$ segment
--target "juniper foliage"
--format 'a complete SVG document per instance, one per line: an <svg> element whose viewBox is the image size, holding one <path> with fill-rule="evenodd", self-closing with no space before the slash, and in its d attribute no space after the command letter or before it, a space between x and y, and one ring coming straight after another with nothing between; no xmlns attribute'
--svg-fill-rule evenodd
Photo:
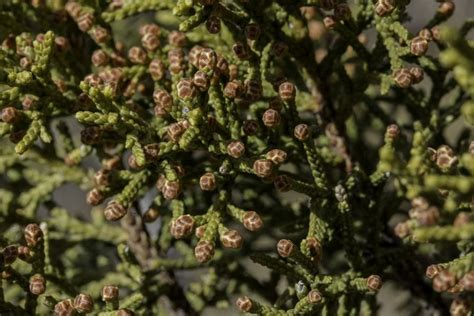
<svg viewBox="0 0 474 316"><path fill-rule="evenodd" d="M466 20L458 30L445 24L456 8L452 0L441 0L431 20L415 35L406 30L408 0L260 0L4 0L0 2L0 233L0 315L197 315L212 307L261 315L375 315L380 307L375 295L387 281L411 293L409 304L434 314L471 315L474 307L474 139L474 41L466 39L474 20ZM78 213L65 208L56 195L69 183L88 191L86 201L93 207Z"/></svg>

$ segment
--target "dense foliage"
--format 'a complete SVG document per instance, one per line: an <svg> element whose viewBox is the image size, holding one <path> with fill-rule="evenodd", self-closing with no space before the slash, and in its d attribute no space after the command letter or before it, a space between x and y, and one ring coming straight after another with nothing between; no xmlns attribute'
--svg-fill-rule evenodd
<svg viewBox="0 0 474 316"><path fill-rule="evenodd" d="M163 0L1 0L0 5L0 315L85 315L198 315L219 307L219 314L243 312L261 315L375 315L380 305L375 294L387 283L411 294L406 303L413 314L471 315L474 307L474 141L474 42L466 39L474 20L465 21L459 30L445 25L456 6L449 0L441 1L431 20L414 35L407 30L407 0ZM75 202L64 203L65 188L73 184L86 192L91 209L71 210ZM74 201L83 196L67 196Z"/></svg>

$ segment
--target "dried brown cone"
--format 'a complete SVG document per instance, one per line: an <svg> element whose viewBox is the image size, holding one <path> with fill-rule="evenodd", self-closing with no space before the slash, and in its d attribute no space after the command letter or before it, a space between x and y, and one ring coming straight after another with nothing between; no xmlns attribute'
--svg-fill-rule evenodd
<svg viewBox="0 0 474 316"><path fill-rule="evenodd" d="M179 216L175 221L172 221L170 231L172 236L177 239L180 239L191 234L194 228L195 221L194 221L193 217L187 214Z"/></svg>
<svg viewBox="0 0 474 316"><path fill-rule="evenodd" d="M90 205L94 206L98 205L104 201L105 197L102 193L101 191L96 188L94 188L88 192L86 198L86 202Z"/></svg>
<svg viewBox="0 0 474 316"><path fill-rule="evenodd" d="M43 294L46 290L46 282L45 278L41 275L39 274L35 274L30 278L29 283L29 289L31 293L35 295L39 295Z"/></svg>
<svg viewBox="0 0 474 316"><path fill-rule="evenodd" d="M410 50L413 55L417 56L421 56L425 54L427 52L429 43L428 40L425 39L421 37L417 36L418 37L413 38L410 43Z"/></svg>
<svg viewBox="0 0 474 316"><path fill-rule="evenodd" d="M142 37L143 36L148 33L154 34L155 35L159 35L161 31L160 26L156 24L152 23L148 23L148 24L141 25L139 29L139 33Z"/></svg>
<svg viewBox="0 0 474 316"><path fill-rule="evenodd" d="M94 178L93 178L95 186L100 187L104 186L108 186L110 183L111 177L110 170L104 168L99 170L94 174Z"/></svg>
<svg viewBox="0 0 474 316"><path fill-rule="evenodd" d="M415 84L420 83L424 78L424 72L422 68L420 67L411 67L409 70L411 75L412 75L414 85Z"/></svg>
<svg viewBox="0 0 474 316"><path fill-rule="evenodd" d="M227 149L227 151L228 155L232 157L237 159L241 157L245 154L245 146L243 142L239 141L232 141L228 144Z"/></svg>
<svg viewBox="0 0 474 316"><path fill-rule="evenodd" d="M214 74L213 79L217 79L220 77L218 76L223 76L228 77L229 75L229 66L228 62L223 56L218 54L217 57L217 61L216 65L214 69Z"/></svg>
<svg viewBox="0 0 474 316"><path fill-rule="evenodd" d="M366 284L369 290L375 292L377 292L382 287L383 283L381 277L377 275L371 275L367 278L366 283Z"/></svg>
<svg viewBox="0 0 474 316"><path fill-rule="evenodd" d="M163 90L155 90L153 94L153 98L156 105L163 107L166 111L170 111L173 104L173 100L172 97L167 91Z"/></svg>
<svg viewBox="0 0 474 316"><path fill-rule="evenodd" d="M242 222L245 228L249 230L250 231L256 231L260 230L263 226L263 222L260 216L254 211L249 211L244 214Z"/></svg>
<svg viewBox="0 0 474 316"><path fill-rule="evenodd" d="M410 87L413 83L413 77L409 69L405 68L401 68L394 73L393 77L396 84L401 88L406 88Z"/></svg>
<svg viewBox="0 0 474 316"><path fill-rule="evenodd" d="M425 28L421 30L420 31L418 34L419 37L424 39L428 41L434 40L433 39L433 37L432 33L430 29Z"/></svg>
<svg viewBox="0 0 474 316"><path fill-rule="evenodd" d="M310 138L311 134L311 132L309 126L306 124L298 124L294 129L294 134L295 138L301 141L305 141Z"/></svg>
<svg viewBox="0 0 474 316"><path fill-rule="evenodd" d="M277 190L281 192L287 192L291 190L292 186L292 182L290 178L288 176L284 175L277 175L273 180L274 185Z"/></svg>
<svg viewBox="0 0 474 316"><path fill-rule="evenodd" d="M254 162L253 166L253 170L255 174L259 177L264 178L271 176L273 172L273 167L274 165L272 161L268 159L259 159Z"/></svg>
<svg viewBox="0 0 474 316"><path fill-rule="evenodd" d="M262 120L265 126L272 128L276 127L280 124L281 120L281 117L279 112L273 109L269 109L265 111L262 117Z"/></svg>
<svg viewBox="0 0 474 316"><path fill-rule="evenodd" d="M20 246L17 248L18 254L18 258L26 262L30 262L32 258L32 254L29 248L25 246Z"/></svg>
<svg viewBox="0 0 474 316"><path fill-rule="evenodd" d="M80 30L83 32L86 32L90 30L93 26L95 22L95 19L92 13L84 13L79 16L76 21Z"/></svg>
<svg viewBox="0 0 474 316"><path fill-rule="evenodd" d="M440 265L436 264L432 264L434 265L431 265L426 268L425 275L430 279L432 279L437 276L439 272L440 272L445 269Z"/></svg>
<svg viewBox="0 0 474 316"><path fill-rule="evenodd" d="M236 301L236 305L241 312L249 312L251 311L254 304L250 298L246 296L242 296L244 297L239 297Z"/></svg>
<svg viewBox="0 0 474 316"><path fill-rule="evenodd" d="M30 247L36 247L43 238L43 232L38 224L29 224L25 227L24 232L24 237L29 248Z"/></svg>
<svg viewBox="0 0 474 316"><path fill-rule="evenodd" d="M155 34L151 33L147 33L142 36L141 41L142 45L146 50L151 51L155 51L160 45L160 41L159 37Z"/></svg>
<svg viewBox="0 0 474 316"><path fill-rule="evenodd" d="M235 80L239 77L239 66L234 64L230 64L229 67L229 79L230 81Z"/></svg>
<svg viewBox="0 0 474 316"><path fill-rule="evenodd" d="M188 54L188 60L190 64L197 68L198 68L198 65L199 57L201 53L204 48L203 47L199 45L194 45L190 50Z"/></svg>
<svg viewBox="0 0 474 316"><path fill-rule="evenodd" d="M81 138L81 142L87 145L95 145L100 143L102 139L102 135L103 133L100 127L94 126L89 126L80 132Z"/></svg>
<svg viewBox="0 0 474 316"><path fill-rule="evenodd" d="M225 87L223 92L224 96L228 98L233 99L237 98L241 96L243 92L243 86L240 80L232 80L227 83Z"/></svg>
<svg viewBox="0 0 474 316"><path fill-rule="evenodd" d="M2 121L8 124L14 124L19 121L21 116L21 112L16 109L17 108L11 107L5 107L1 112L1 117Z"/></svg>
<svg viewBox="0 0 474 316"><path fill-rule="evenodd" d="M162 107L157 105L157 106L154 107L154 115L157 117L161 117L163 118L167 116L168 114L168 112Z"/></svg>
<svg viewBox="0 0 474 316"><path fill-rule="evenodd" d="M54 310L54 315L57 316L72 316L76 314L76 310L74 308L72 299L67 299L59 302L55 305Z"/></svg>
<svg viewBox="0 0 474 316"><path fill-rule="evenodd" d="M292 241L285 239L281 239L277 244L277 251L280 256L285 258L289 257L294 253L295 247L294 243Z"/></svg>
<svg viewBox="0 0 474 316"><path fill-rule="evenodd" d="M448 17L452 15L455 9L455 3L450 0L446 0L442 2L441 2L437 10L437 13L445 17Z"/></svg>
<svg viewBox="0 0 474 316"><path fill-rule="evenodd" d="M230 248L237 249L242 247L243 242L243 238L239 232L235 230L231 229L220 235L220 240L222 244L225 248Z"/></svg>
<svg viewBox="0 0 474 316"><path fill-rule="evenodd" d="M174 166L174 168L179 178L180 177L184 177L186 174L186 169L183 167L184 166L178 163L177 162Z"/></svg>
<svg viewBox="0 0 474 316"><path fill-rule="evenodd" d="M11 131L9 136L9 140L13 143L16 144L20 142L26 134L26 130L20 130L18 131Z"/></svg>
<svg viewBox="0 0 474 316"><path fill-rule="evenodd" d="M106 43L110 38L110 34L108 30L104 28L99 26L95 26L92 30L92 36L95 42L99 44L104 43Z"/></svg>
<svg viewBox="0 0 474 316"><path fill-rule="evenodd" d="M276 58L280 58L284 56L287 52L289 48L287 44L284 42L279 41L274 43L273 43L271 47L271 54L275 56Z"/></svg>
<svg viewBox="0 0 474 316"><path fill-rule="evenodd" d="M33 110L35 109L38 102L37 98L32 96L31 96L28 95L24 97L22 101L22 106L24 110Z"/></svg>
<svg viewBox="0 0 474 316"><path fill-rule="evenodd" d="M185 46L187 41L185 33L177 31L173 31L169 33L168 38L169 43L174 46L181 47Z"/></svg>
<svg viewBox="0 0 474 316"><path fill-rule="evenodd" d="M461 212L460 211L454 220L453 225L453 226L458 227L460 227L467 224L471 222L472 218L473 218L471 214L467 212Z"/></svg>
<svg viewBox="0 0 474 316"><path fill-rule="evenodd" d="M198 59L198 68L202 70L203 69L205 68L212 69L216 66L217 60L217 55L213 49L209 48L203 48L200 53Z"/></svg>
<svg viewBox="0 0 474 316"><path fill-rule="evenodd" d="M87 294L79 293L75 298L73 304L75 309L80 313L88 313L92 312L93 308L93 300L91 296Z"/></svg>
<svg viewBox="0 0 474 316"><path fill-rule="evenodd" d="M244 133L248 136L252 136L257 134L259 130L259 126L257 121L255 120L245 120L243 125L243 129Z"/></svg>
<svg viewBox="0 0 474 316"><path fill-rule="evenodd" d="M80 13L81 13L82 7L79 3L72 1L70 1L65 4L64 8L66 11L71 17L75 19L79 17Z"/></svg>
<svg viewBox="0 0 474 316"><path fill-rule="evenodd" d="M208 32L212 34L216 34L220 32L221 28L221 21L219 17L215 15L210 15L206 21L205 25Z"/></svg>
<svg viewBox="0 0 474 316"><path fill-rule="evenodd" d="M446 292L450 293L459 293L463 291L463 289L459 282L457 283Z"/></svg>
<svg viewBox="0 0 474 316"><path fill-rule="evenodd" d="M135 47L131 47L128 52L128 57L131 62L137 64L145 64L147 60L147 55L145 51L141 48L136 46Z"/></svg>
<svg viewBox="0 0 474 316"><path fill-rule="evenodd" d="M307 295L308 301L311 304L317 304L321 302L323 298L321 293L319 291L315 290L311 290Z"/></svg>
<svg viewBox="0 0 474 316"><path fill-rule="evenodd" d="M131 170L136 170L141 168L142 166L139 165L137 160L135 156L136 155L130 154L127 160L127 164Z"/></svg>
<svg viewBox="0 0 474 316"><path fill-rule="evenodd" d="M420 212L419 213L416 218L417 222L421 225L424 226L430 226L435 225L438 221L440 217L439 211L438 208L433 206L424 211Z"/></svg>
<svg viewBox="0 0 474 316"><path fill-rule="evenodd" d="M202 225L196 228L195 232L195 236L199 238L199 239L203 237L205 233L207 226L207 225L203 224L205 225Z"/></svg>
<svg viewBox="0 0 474 316"><path fill-rule="evenodd" d="M153 80L157 81L163 79L166 73L166 71L165 64L159 59L153 59L150 63L148 67L148 70Z"/></svg>
<svg viewBox="0 0 474 316"><path fill-rule="evenodd" d="M99 75L95 74L89 74L91 75L87 75L84 79L84 83L85 82L91 86L94 87L98 87L102 85L103 84L103 80Z"/></svg>
<svg viewBox="0 0 474 316"><path fill-rule="evenodd" d="M318 239L317 239L314 237L308 237L306 240L306 244L309 250L309 254L311 258L311 260L317 262L321 259L322 255L322 248L321 244Z"/></svg>
<svg viewBox="0 0 474 316"><path fill-rule="evenodd" d="M181 191L181 186L179 181L170 181L166 180L164 183L161 191L165 199L170 200L177 198Z"/></svg>
<svg viewBox="0 0 474 316"><path fill-rule="evenodd" d="M474 270L471 270L471 271L467 273L461 278L460 282L459 282L464 291L469 291L473 292L474 290Z"/></svg>
<svg viewBox="0 0 474 316"><path fill-rule="evenodd" d="M179 123L173 123L168 126L167 130L167 134L170 139L174 142L180 141L179 140L186 129L185 129L184 125L178 122Z"/></svg>
<svg viewBox="0 0 474 316"><path fill-rule="evenodd" d="M194 250L195 256L198 262L203 263L207 262L208 261L214 256L214 246L211 242L204 240L200 240L202 241L199 241Z"/></svg>
<svg viewBox="0 0 474 316"><path fill-rule="evenodd" d="M458 159L454 152L450 147L446 145L441 145L436 151L436 157L435 162L438 167L442 170L448 170L450 169L458 163Z"/></svg>
<svg viewBox="0 0 474 316"><path fill-rule="evenodd" d="M375 10L376 14L383 17L391 13L394 9L394 0L378 0L375 5Z"/></svg>
<svg viewBox="0 0 474 316"><path fill-rule="evenodd" d="M108 286L104 286L102 290L102 300L105 301L111 301L117 299L119 295L119 289L117 286L111 285L106 285Z"/></svg>
<svg viewBox="0 0 474 316"><path fill-rule="evenodd" d="M113 156L113 157L102 160L102 170L106 170L110 172L110 171L120 169L122 165L122 162L121 157L117 156Z"/></svg>
<svg viewBox="0 0 474 316"><path fill-rule="evenodd" d="M401 223L397 223L397 224L394 228L394 232L396 236L400 238L404 238L410 235L411 233L411 229L407 222L399 222Z"/></svg>
<svg viewBox="0 0 474 316"><path fill-rule="evenodd" d="M325 27L330 30L334 28L337 24L337 20L335 16L333 15L329 15L324 18L323 21Z"/></svg>
<svg viewBox="0 0 474 316"><path fill-rule="evenodd" d="M433 285L432 283L433 289L437 292L444 292L455 286L457 281L456 277L453 273L448 270L441 270L433 279Z"/></svg>
<svg viewBox="0 0 474 316"><path fill-rule="evenodd" d="M290 82L284 82L279 85L279 89L278 91L280 98L284 101L291 101L295 99L296 93L296 88L294 84Z"/></svg>
<svg viewBox="0 0 474 316"><path fill-rule="evenodd" d="M183 100L190 100L194 99L197 95L198 92L193 83L193 80L189 78L182 78L177 84L177 93L179 98Z"/></svg>
<svg viewBox="0 0 474 316"><path fill-rule="evenodd" d="M254 23L249 23L245 28L245 34L248 40L255 40L260 36L261 32L261 28L258 24Z"/></svg>
<svg viewBox="0 0 474 316"><path fill-rule="evenodd" d="M392 140L396 139L399 135L400 133L400 129L398 125L394 124L391 124L387 126L385 134L386 137Z"/></svg>
<svg viewBox="0 0 474 316"><path fill-rule="evenodd" d="M108 55L101 49L99 49L94 51L91 57L91 62L92 60L93 65L97 67L104 66L108 63L110 59Z"/></svg>
<svg viewBox="0 0 474 316"><path fill-rule="evenodd" d="M450 315L453 316L466 316L470 315L471 309L471 305L468 300L460 298L455 298L452 302L450 306Z"/></svg>
<svg viewBox="0 0 474 316"><path fill-rule="evenodd" d="M184 70L185 64L184 56L185 56L183 49L179 48L173 48L175 49L171 49L168 53L169 69L171 73L175 74L179 74L180 72Z"/></svg>
<svg viewBox="0 0 474 316"><path fill-rule="evenodd" d="M143 147L145 155L147 160L154 160L158 158L159 156L160 149L160 145L157 143L151 143L149 144L148 144Z"/></svg>
<svg viewBox="0 0 474 316"><path fill-rule="evenodd" d="M199 180L201 190L206 191L212 191L216 189L217 185L217 183L216 178L214 174L210 172L206 173L200 177L200 182Z"/></svg>
<svg viewBox="0 0 474 316"><path fill-rule="evenodd" d="M287 158L287 153L284 151L280 149L272 149L266 154L266 158L270 160L275 164L277 165L281 164L285 162Z"/></svg>
<svg viewBox="0 0 474 316"><path fill-rule="evenodd" d="M245 90L246 98L251 101L255 101L259 100L262 96L262 92L263 90L261 81L253 79L249 79L251 80L246 80L244 86L245 86Z"/></svg>
<svg viewBox="0 0 474 316"><path fill-rule="evenodd" d="M160 213L157 208L151 207L143 214L143 219L145 223L151 223L155 221L160 215Z"/></svg>
<svg viewBox="0 0 474 316"><path fill-rule="evenodd" d="M99 72L99 76L103 81L106 84L113 86L119 87L119 86L124 78L123 70L120 68L108 68Z"/></svg>
<svg viewBox="0 0 474 316"><path fill-rule="evenodd" d="M195 86L201 91L207 91L209 88L210 83L210 79L208 75L203 71L199 70L194 74L193 79L194 86Z"/></svg>
<svg viewBox="0 0 474 316"><path fill-rule="evenodd" d="M238 59L243 60L249 59L250 55L248 47L243 43L241 42L236 42L232 47L232 49L234 53L237 57Z"/></svg>
<svg viewBox="0 0 474 316"><path fill-rule="evenodd" d="M416 211L416 212L423 211L427 210L429 207L429 203L427 199L422 196L416 196L411 202L412 209Z"/></svg>
<svg viewBox="0 0 474 316"><path fill-rule="evenodd" d="M104 211L104 215L107 220L112 221L117 221L124 217L127 213L127 208L119 203L113 200L112 199L107 205Z"/></svg>
<svg viewBox="0 0 474 316"><path fill-rule="evenodd" d="M168 56L168 60L170 64L184 64L184 51L182 48L176 47L169 50L167 56Z"/></svg>
<svg viewBox="0 0 474 316"><path fill-rule="evenodd" d="M337 20L349 20L351 17L351 11L349 5L346 3L340 3L336 5L334 9L334 14Z"/></svg>

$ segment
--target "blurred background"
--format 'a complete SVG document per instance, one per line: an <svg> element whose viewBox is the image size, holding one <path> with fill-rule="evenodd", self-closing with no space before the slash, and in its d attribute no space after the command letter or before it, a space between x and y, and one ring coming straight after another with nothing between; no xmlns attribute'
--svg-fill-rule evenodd
<svg viewBox="0 0 474 316"><path fill-rule="evenodd" d="M378 294L377 299L380 305L379 315L387 316L398 315L402 316L407 315L433 315L432 311L426 310L420 312L419 307L412 303L409 292L403 290L393 283L387 282ZM55 192L55 197L56 202L81 218L87 218L89 213L90 206L86 204L85 199L86 193L74 185L65 185ZM417 33L433 16L439 3L434 0L413 0L408 7L408 11L412 19L405 24L411 34ZM125 21L116 23L115 27L118 31L119 37L128 45L138 44L139 39L135 35L139 25L146 23L148 21L153 21L155 17L153 14L147 14L130 18ZM448 22L449 25L458 26L467 19L474 18L474 0L455 0L456 8L454 16ZM232 306L225 310L208 308L201 314L207 316L230 315L238 315L237 309ZM187 284L191 281L196 280L199 276L199 269L178 274L183 285ZM268 274L266 270L254 264L249 261L248 267L254 275L258 275L258 278L265 278ZM90 158L86 163L87 167L97 170L100 166L99 162ZM150 192L151 194L150 198L145 198L141 203L143 208L146 209L150 203L154 192ZM457 133L456 122L448 131L453 136ZM154 227L150 227L151 232L159 230L159 221ZM436 56L434 45L432 45L430 53ZM369 40L375 33L368 32ZM472 30L468 38L474 38ZM76 131L78 132L81 128L77 126ZM132 42L134 38L138 43ZM173 25L173 20L168 22ZM71 120L70 124L75 124ZM446 135L448 140L450 135Z"/></svg>

